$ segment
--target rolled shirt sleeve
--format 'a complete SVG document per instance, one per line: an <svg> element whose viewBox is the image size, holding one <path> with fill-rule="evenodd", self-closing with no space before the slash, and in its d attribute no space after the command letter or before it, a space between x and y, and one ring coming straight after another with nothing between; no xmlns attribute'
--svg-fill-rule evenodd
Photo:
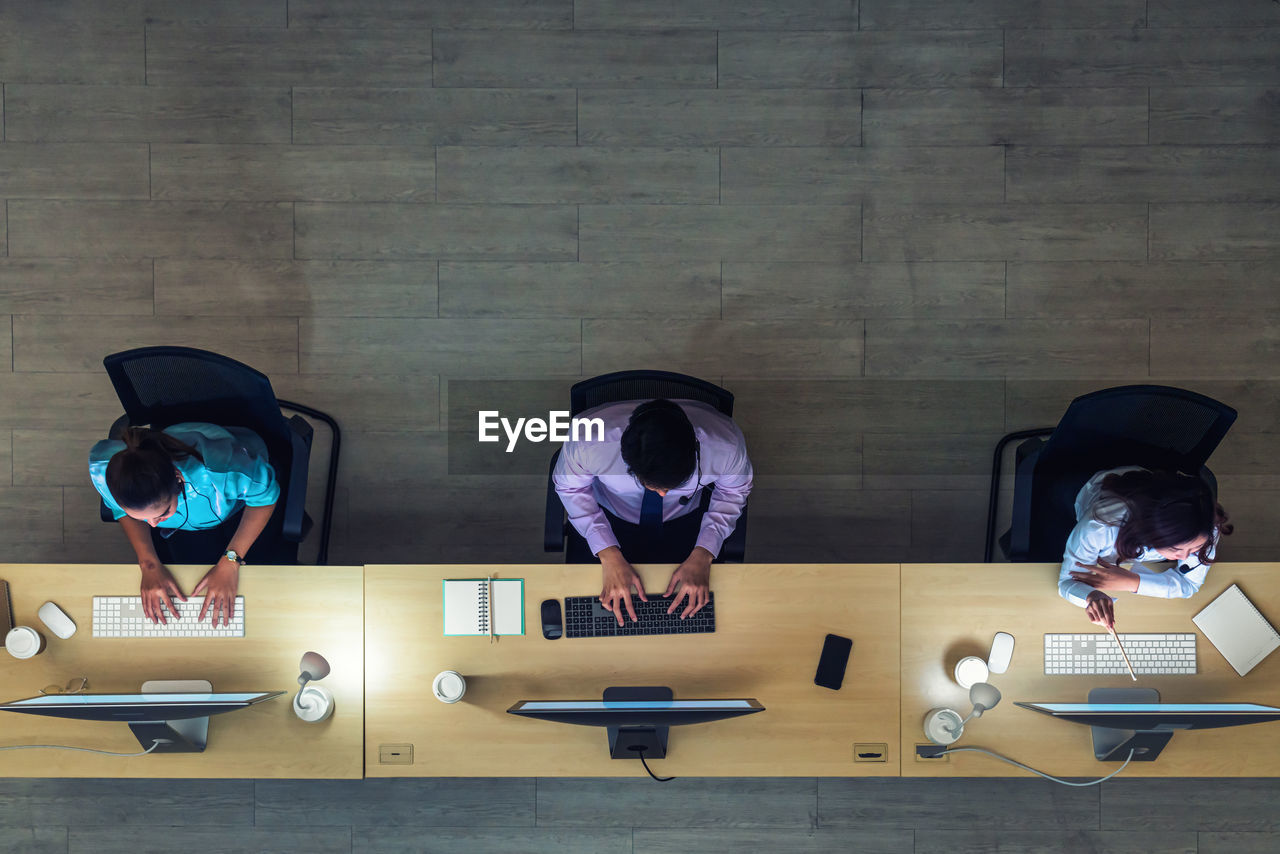
<svg viewBox="0 0 1280 854"><path fill-rule="evenodd" d="M591 445L568 441L562 448L553 471L553 482L570 522L587 543L593 556L606 548L618 546L618 541L594 493L595 476L583 457L590 452Z"/></svg>
<svg viewBox="0 0 1280 854"><path fill-rule="evenodd" d="M1068 538L1058 584L1059 593L1066 600L1080 607L1087 606L1087 596L1095 589L1088 585L1074 580L1069 573L1081 570L1077 563L1087 566L1096 564L1099 557L1113 555L1118 529L1093 518L1085 518L1075 526Z"/></svg>
<svg viewBox="0 0 1280 854"><path fill-rule="evenodd" d="M753 483L753 470L746 452L745 441L738 430L739 442L732 452L718 465L714 475L715 482L708 507L702 519L699 535L695 545L702 547L717 558L724 542L734 529L745 505Z"/></svg>

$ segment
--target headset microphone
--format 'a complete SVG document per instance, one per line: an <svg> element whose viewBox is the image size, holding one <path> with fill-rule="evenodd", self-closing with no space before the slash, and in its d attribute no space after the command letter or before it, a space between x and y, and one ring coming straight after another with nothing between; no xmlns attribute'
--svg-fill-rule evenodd
<svg viewBox="0 0 1280 854"><path fill-rule="evenodd" d="M698 475L697 476L697 482L694 492L678 499L678 503L683 506L687 505L695 495L699 494L701 490L701 484L700 480L701 476L700 465L700 443L695 442L695 457Z"/></svg>

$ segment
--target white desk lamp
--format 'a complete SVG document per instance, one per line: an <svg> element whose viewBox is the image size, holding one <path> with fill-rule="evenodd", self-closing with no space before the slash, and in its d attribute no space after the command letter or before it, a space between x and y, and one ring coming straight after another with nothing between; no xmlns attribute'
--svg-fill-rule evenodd
<svg viewBox="0 0 1280 854"><path fill-rule="evenodd" d="M957 711L947 708L935 708L926 715L924 722L924 733L934 744L949 745L962 738L964 724L997 705L1002 697L1000 691L988 682L978 682L971 686L969 694L973 708L970 714L962 719Z"/></svg>
<svg viewBox="0 0 1280 854"><path fill-rule="evenodd" d="M330 672L330 666L326 659L318 653L310 651L304 654L300 663L300 675L298 679L300 689L293 702L293 708L296 715L305 722L314 723L322 721L332 715L334 707L333 693L323 686L307 684L325 678Z"/></svg>

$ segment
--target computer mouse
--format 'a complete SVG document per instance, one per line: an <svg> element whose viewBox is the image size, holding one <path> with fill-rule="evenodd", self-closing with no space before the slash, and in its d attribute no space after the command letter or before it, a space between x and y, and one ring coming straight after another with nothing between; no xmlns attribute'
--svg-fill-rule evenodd
<svg viewBox="0 0 1280 854"><path fill-rule="evenodd" d="M997 632L994 637L987 663L990 673L1001 674L1007 671L1014 649L1014 638L1011 634L1004 632Z"/></svg>
<svg viewBox="0 0 1280 854"><path fill-rule="evenodd" d="M542 630L544 638L551 640L557 639L563 636L563 622L560 602L556 599L547 599L541 603L541 614Z"/></svg>
<svg viewBox="0 0 1280 854"><path fill-rule="evenodd" d="M70 638L76 631L76 625L53 601L48 601L39 608L37 615L42 622L58 637L62 639Z"/></svg>

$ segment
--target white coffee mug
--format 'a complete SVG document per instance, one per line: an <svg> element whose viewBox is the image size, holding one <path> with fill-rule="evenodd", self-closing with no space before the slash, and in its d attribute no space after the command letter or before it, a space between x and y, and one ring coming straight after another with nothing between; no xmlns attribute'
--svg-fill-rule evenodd
<svg viewBox="0 0 1280 854"><path fill-rule="evenodd" d="M294 713L302 720L311 723L320 722L330 717L334 709L334 698L332 692L325 686L313 684L309 684L299 691L293 702Z"/></svg>
<svg viewBox="0 0 1280 854"><path fill-rule="evenodd" d="M12 656L19 659L29 659L43 651L45 647L45 640L41 634L31 627L25 626L16 626L8 632L5 638L5 647Z"/></svg>
<svg viewBox="0 0 1280 854"><path fill-rule="evenodd" d="M433 681L433 694L441 701L447 703L455 703L461 700L465 694L466 688L466 682L462 675L453 670L446 670L438 674Z"/></svg>
<svg viewBox="0 0 1280 854"><path fill-rule="evenodd" d="M960 659L956 665L954 672L955 680L960 687L967 689L976 683L986 681L989 677L989 669L987 663L978 656L967 656Z"/></svg>

